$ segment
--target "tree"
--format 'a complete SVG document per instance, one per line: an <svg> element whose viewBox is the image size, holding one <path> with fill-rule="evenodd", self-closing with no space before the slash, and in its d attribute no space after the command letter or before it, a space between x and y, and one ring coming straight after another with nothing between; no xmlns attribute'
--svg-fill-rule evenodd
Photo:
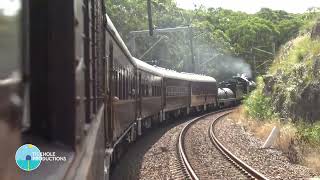
<svg viewBox="0 0 320 180"><path fill-rule="evenodd" d="M279 10L272 10L267 8L263 8L255 14L248 14L220 8L206 8L201 6L193 10L187 10L178 8L174 0L152 0L154 26L157 28L171 28L191 25L193 28L193 36L195 57L197 64L207 63L202 71L212 76L222 78L239 73L236 69L227 75L220 76L217 66L226 59L236 61L239 59L244 59L243 63L247 63L253 65L253 56L257 63L264 64L264 68L260 69L258 73L264 73L270 63L264 63L274 57L265 53L257 51L252 51L253 47L259 48L266 52L273 52L273 45L277 49L283 44L298 34L299 30L306 22L311 17L310 13L315 13L315 9L310 10L309 14L294 14ZM154 60L158 60L160 66L178 70L187 70L190 63L191 56L189 44L189 37L187 32L182 31L177 33L164 33L159 36L151 37L147 35L136 39L137 55L141 55L163 36L168 36L167 40L159 42L142 60L149 61ZM147 29L148 27L146 4L146 0L106 0L107 8L107 12L126 43L127 45L131 37L129 33L131 31ZM213 58L218 54L218 58ZM221 58L224 56L229 58ZM226 68L222 65L221 68Z"/></svg>

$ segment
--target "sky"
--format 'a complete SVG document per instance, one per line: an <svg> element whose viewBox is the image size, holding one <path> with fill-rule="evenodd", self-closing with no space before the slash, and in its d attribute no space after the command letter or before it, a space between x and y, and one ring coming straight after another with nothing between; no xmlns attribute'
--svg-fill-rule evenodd
<svg viewBox="0 0 320 180"><path fill-rule="evenodd" d="M16 15L21 7L21 4L19 0L0 0L0 15L11 16Z"/></svg>
<svg viewBox="0 0 320 180"><path fill-rule="evenodd" d="M225 9L230 9L236 11L240 11L250 13L254 13L258 11L263 7L266 7L275 10L284 10L288 12L295 13L301 13L305 12L308 8L313 7L320 7L320 0L176 0L178 7L186 9L193 9L196 4L198 8L201 4L202 5L208 8L212 7L216 8L221 7Z"/></svg>

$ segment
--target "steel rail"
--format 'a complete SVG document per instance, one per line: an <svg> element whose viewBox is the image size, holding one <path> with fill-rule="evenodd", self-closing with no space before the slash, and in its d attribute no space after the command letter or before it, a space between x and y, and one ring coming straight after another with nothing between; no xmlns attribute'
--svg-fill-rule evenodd
<svg viewBox="0 0 320 180"><path fill-rule="evenodd" d="M223 117L230 113L230 112L227 113L219 117L213 121L209 128L209 135L212 142L223 155L225 156L237 167L246 175L255 179L262 180L268 180L268 178L263 175L247 164L236 156L231 152L218 140L213 131L213 128L218 121Z"/></svg>
<svg viewBox="0 0 320 180"><path fill-rule="evenodd" d="M180 157L181 162L183 167L185 168L187 172L186 172L190 177L191 179L195 180L199 180L199 178L196 174L194 170L189 162L185 152L184 144L183 139L184 141L184 137L187 131L191 126L193 124L199 120L200 120L208 116L215 114L233 109L234 108L227 108L229 109L225 109L213 112L208 113L204 115L202 115L193 119L187 124L184 127L181 131L179 135L178 144L178 154Z"/></svg>

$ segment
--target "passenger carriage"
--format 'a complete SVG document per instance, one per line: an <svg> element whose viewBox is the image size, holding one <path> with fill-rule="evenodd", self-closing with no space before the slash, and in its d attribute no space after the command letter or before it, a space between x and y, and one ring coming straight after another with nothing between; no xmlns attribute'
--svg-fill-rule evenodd
<svg viewBox="0 0 320 180"><path fill-rule="evenodd" d="M157 68L142 61L136 58L133 58L137 65L137 74L138 84L136 94L137 92L137 116L138 134L141 135L141 128L150 128L153 123L159 123L162 119L161 114L163 106L162 90L163 80L163 75L159 72Z"/></svg>
<svg viewBox="0 0 320 180"><path fill-rule="evenodd" d="M143 133L143 128L149 128L154 124L182 114L188 114L193 111L203 111L217 107L217 87L215 79L207 76L187 73L180 73L175 71L153 66L132 57L128 49L106 13L103 0L88 0L66 1L62 0L42 1L21 1L22 5L21 17L17 17L16 21L10 21L15 29L11 31L0 31L0 37L6 37L2 44L4 48L0 56L9 61L1 61L0 88L0 129L9 133L1 134L0 139L4 148L0 156L6 162L14 160L14 152L21 144L30 143L36 145L42 151L53 151L60 155L66 157L67 161L54 164L44 163L37 169L37 173L28 173L18 169L16 165L12 163L5 167L1 166L8 174L0 174L0 179L8 178L13 179L32 179L36 177L42 179L106 179L109 175L111 163L116 162L127 144L135 140L137 136ZM18 71L21 76L9 76Z"/></svg>

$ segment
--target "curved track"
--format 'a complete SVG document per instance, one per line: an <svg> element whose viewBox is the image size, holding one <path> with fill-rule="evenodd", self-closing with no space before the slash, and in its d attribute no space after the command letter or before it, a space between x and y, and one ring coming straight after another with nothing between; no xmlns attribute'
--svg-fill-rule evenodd
<svg viewBox="0 0 320 180"><path fill-rule="evenodd" d="M201 170L198 169L197 171L193 168L199 168L198 165L194 165L188 156L185 147L185 140L184 140L188 130L197 122L200 120L212 115L217 115L210 124L208 130L208 134L213 145L214 144L215 152L219 151L223 157L224 161L228 161L241 173L245 177L249 179L259 179L266 180L267 178L242 161L233 154L222 145L216 137L213 130L215 123L219 120L224 116L232 112L230 108L226 110L224 110L207 114L196 118L190 121L181 131L179 136L177 148L181 163L181 168L185 175L187 174L188 179L193 179L198 180L201 176Z"/></svg>

